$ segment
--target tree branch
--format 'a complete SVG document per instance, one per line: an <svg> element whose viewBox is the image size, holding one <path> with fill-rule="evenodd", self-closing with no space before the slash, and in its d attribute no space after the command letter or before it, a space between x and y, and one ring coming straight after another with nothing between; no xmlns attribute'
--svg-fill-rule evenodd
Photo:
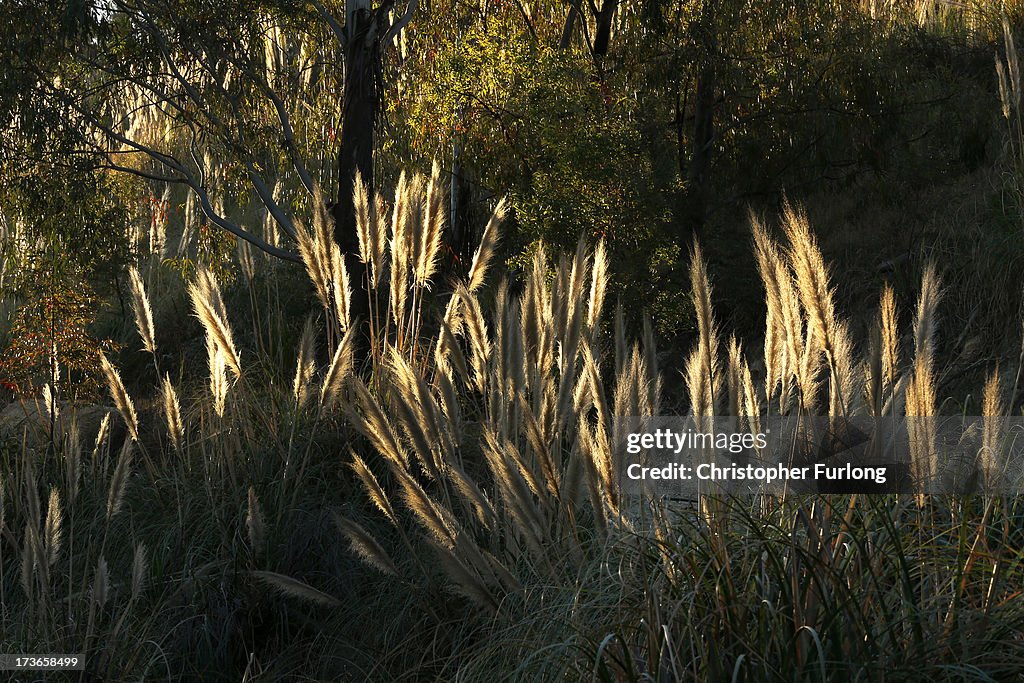
<svg viewBox="0 0 1024 683"><path fill-rule="evenodd" d="M343 49L347 46L347 37L345 29L327 10L319 0L311 0L317 11L328 25Z"/></svg>
<svg viewBox="0 0 1024 683"><path fill-rule="evenodd" d="M292 222L282 211L279 206L273 198L273 194L268 188L251 161L246 161L245 164L249 175L250 181L261 201L275 220L286 232L292 239L297 239L297 232Z"/></svg>
<svg viewBox="0 0 1024 683"><path fill-rule="evenodd" d="M409 0L404 13L387 31L383 37L381 43L386 46L391 45L401 32L410 22L414 13L418 7L418 0Z"/></svg>

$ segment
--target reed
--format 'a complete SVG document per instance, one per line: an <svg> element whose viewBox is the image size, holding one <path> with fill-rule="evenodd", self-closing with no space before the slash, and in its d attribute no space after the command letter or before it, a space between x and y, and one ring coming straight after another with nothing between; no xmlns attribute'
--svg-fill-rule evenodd
<svg viewBox="0 0 1024 683"><path fill-rule="evenodd" d="M129 279L132 297L132 308L134 315L137 329L146 351L155 357L156 351L155 330L150 302L141 276L136 268L132 266L129 270Z"/></svg>
<svg viewBox="0 0 1024 683"><path fill-rule="evenodd" d="M623 485L625 417L647 419L662 411L663 378L651 320L630 331L623 303L610 307L613 243L585 243L563 256L537 248L517 286L493 274L504 202L497 203L469 269L442 291L438 240L445 223L441 174L435 165L428 179L404 178L391 211L356 184L360 250L372 303L370 354L358 360L347 272L322 216L298 240L328 338L319 352L314 315L300 328L293 367L246 345L245 378L220 286L210 271L199 270L187 291L204 331L209 387L164 372L144 408L163 414L150 437L112 363L101 359L109 391L129 434L123 443L108 414L93 435L76 425L75 411L52 401L59 464L54 485L36 474L39 452L15 444L16 458L0 460L0 571L0 583L21 586L0 605L49 647L84 642L93 662L109 658L144 673L163 659L147 643L171 644L182 657L207 631L180 636L181 614L200 613L218 628L244 614L301 616L301 632L332 646L358 606L387 634L405 626L403 646L452 648L426 668L439 679L761 680L789 671L798 679L850 680L912 675L934 661L958 667L969 643L969 665L1010 681L1024 668L1006 652L1024 623L1016 593L1022 576L1012 540L1019 511L1011 498L988 495L967 500L934 496L918 508L892 497L702 498L698 511L677 502L638 497ZM939 285L936 268L926 268L903 360L895 291L884 287L864 358L854 342L858 329L838 313L830 270L804 212L789 205L778 243L761 219L752 216L753 249L766 303L764 340L727 334L715 316L714 273L698 243L692 249L689 276L696 337L686 359L684 407L695 419L731 417L737 429L755 430L770 415L889 415L909 425L916 472L924 481L940 468L929 420L940 410ZM987 485L998 491L1007 435L998 426L1010 407L997 368L982 390L982 461ZM140 338L156 337L138 289L133 311ZM147 449L161 449L163 468L137 468ZM337 557L345 548L374 571L363 574ZM389 670L390 650L366 677ZM297 633L277 620L275 637ZM96 675L116 680L116 663ZM271 678L291 675L262 663Z"/></svg>
<svg viewBox="0 0 1024 683"><path fill-rule="evenodd" d="M168 434L174 449L180 453L183 447L184 437L184 426L181 414L180 401L168 374L164 376L161 393L163 412Z"/></svg>
<svg viewBox="0 0 1024 683"><path fill-rule="evenodd" d="M118 372L109 361L101 352L100 357L101 367L107 382L108 389L122 418L127 426L131 438L135 441L139 441L139 423L134 404L126 390Z"/></svg>
<svg viewBox="0 0 1024 683"><path fill-rule="evenodd" d="M203 266L197 270L196 278L187 288L193 304L195 314L205 330L208 342L208 354L211 358L215 355L229 368L236 378L241 377L242 371L240 357L235 345L219 285L213 273ZM211 359L211 370L214 363Z"/></svg>

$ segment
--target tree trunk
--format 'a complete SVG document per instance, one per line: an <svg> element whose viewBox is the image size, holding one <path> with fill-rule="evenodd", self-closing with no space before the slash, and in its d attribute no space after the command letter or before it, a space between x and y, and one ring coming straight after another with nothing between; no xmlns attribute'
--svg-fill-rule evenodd
<svg viewBox="0 0 1024 683"><path fill-rule="evenodd" d="M604 58L608 53L612 28L613 23L618 4L618 0L604 0L600 10L595 17L596 21L596 28L593 49L594 58L599 60Z"/></svg>
<svg viewBox="0 0 1024 683"><path fill-rule="evenodd" d="M696 84L692 153L686 176L687 186L687 195L690 211L690 221L695 235L699 235L702 230L707 210L707 179L714 141L715 76L713 68L706 66L699 71Z"/></svg>
<svg viewBox="0 0 1024 683"><path fill-rule="evenodd" d="M454 146L449 188L449 237L454 259L461 260L464 254L463 247L466 242L465 230L466 224L462 219L461 209L462 205L461 187L462 181L462 169L461 160L463 148L462 140L456 136Z"/></svg>
<svg viewBox="0 0 1024 683"><path fill-rule="evenodd" d="M368 9L359 8L349 13L346 31L344 98L339 159L338 196L333 209L335 224L335 239L345 257L352 287L351 316L367 323L369 315L369 296L364 283L365 266L358 257L359 249L353 198L355 176L358 171L367 187L372 202L374 195L374 165L373 161L375 129L379 99L377 76L378 52L378 28Z"/></svg>
<svg viewBox="0 0 1024 683"><path fill-rule="evenodd" d="M570 47L576 23L579 13L579 7L578 3L571 3L569 9L563 28L559 44L559 49L566 50Z"/></svg>
<svg viewBox="0 0 1024 683"><path fill-rule="evenodd" d="M693 38L700 50L701 59L696 78L694 104L694 124L691 143L692 150L686 176L686 196L692 237L700 237L708 214L709 195L708 178L712 159L715 136L714 121L716 102L718 53L716 3L704 2L698 23L691 29Z"/></svg>

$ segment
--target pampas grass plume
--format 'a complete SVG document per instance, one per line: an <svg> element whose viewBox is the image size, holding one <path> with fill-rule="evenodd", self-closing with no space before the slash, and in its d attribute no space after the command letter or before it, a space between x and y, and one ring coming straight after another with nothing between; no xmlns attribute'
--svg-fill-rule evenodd
<svg viewBox="0 0 1024 683"><path fill-rule="evenodd" d="M143 342L145 350L151 354L156 354L155 330L150 302L142 279L137 269L133 266L129 271L129 277L132 300L131 304L139 334Z"/></svg>

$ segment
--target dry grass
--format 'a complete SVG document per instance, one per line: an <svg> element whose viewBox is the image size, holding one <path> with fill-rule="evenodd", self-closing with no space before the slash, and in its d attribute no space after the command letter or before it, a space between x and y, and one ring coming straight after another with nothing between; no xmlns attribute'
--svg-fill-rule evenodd
<svg viewBox="0 0 1024 683"><path fill-rule="evenodd" d="M208 389L159 375L159 437L150 437L147 403L138 412L113 365L103 359L110 393L130 436L119 444L107 418L92 433L79 430L73 409L54 413L66 438L49 446L62 462L53 483L37 477L29 449L19 447L19 468L0 468L0 542L18 597L5 593L3 613L24 615L17 640L88 651L98 674L112 680L177 669L205 676L228 660L179 626L200 613L209 621L273 619L277 644L231 635L274 678L267 653L275 649L318 660L325 643L375 643L377 662L364 679L392 679L403 669L439 679L479 680L487 677L646 680L870 679L887 671L936 674L921 662L957 666L970 642L970 665L1004 679L1024 670L1018 648L1024 613L1012 599L1022 574L1012 544L1016 505L1006 498L932 498L918 507L901 498L706 499L699 510L626 494L619 480L624 436L619 418L658 415L663 385L651 324L630 336L621 307L606 307L609 267L606 246L581 243L573 255L536 254L518 295L504 280L485 288L505 205L498 203L468 273L434 310L438 231L444 223L440 175L403 178L390 216L379 200L356 196L365 281L350 283L321 216L299 240L329 342L319 349L314 317L295 331L296 353L275 367L260 351L238 346L230 324L237 321L212 273L201 269L187 289L207 343ZM693 247L689 276L699 335L687 359L688 412L695 417L727 417L752 429L772 415L892 415L919 425L938 410L936 368L939 286L936 269L924 272L910 345L900 338L896 292L885 287L863 360L837 301L832 276L806 215L792 206L782 216L781 243L756 219L751 237L767 306L763 348L723 332L715 313L715 292L699 244ZM985 472L1004 465L998 419L1008 411L999 373L993 374L983 390ZM357 326L345 316L355 286L371 291L367 357L356 354ZM911 433L919 474L933 476L940 456L927 431ZM136 326L145 347L155 337L140 280ZM388 640L399 623L416 652L437 651L413 663ZM197 648L213 663L199 673L185 664ZM380 577L347 563L343 547ZM164 661L152 641L176 649ZM263 277L257 261L247 287ZM297 633L308 640L284 646Z"/></svg>

